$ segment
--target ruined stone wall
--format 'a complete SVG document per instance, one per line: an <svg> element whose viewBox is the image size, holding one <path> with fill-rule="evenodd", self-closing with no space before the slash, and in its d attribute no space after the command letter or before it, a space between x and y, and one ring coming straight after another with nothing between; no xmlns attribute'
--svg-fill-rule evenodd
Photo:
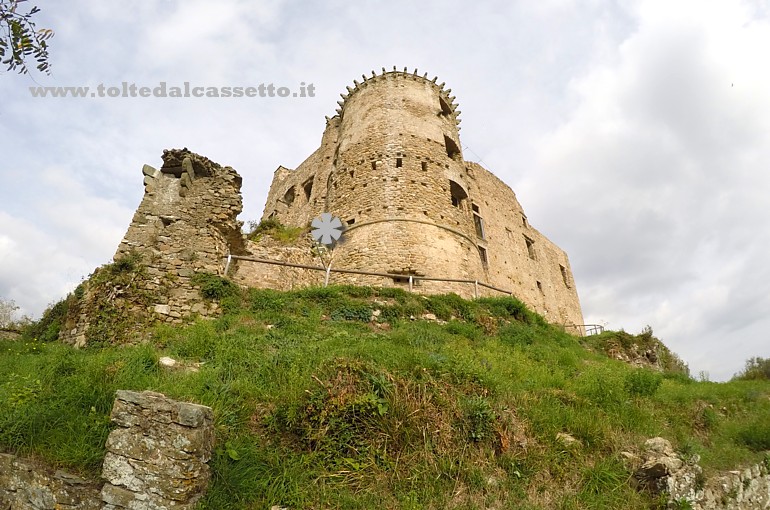
<svg viewBox="0 0 770 510"><path fill-rule="evenodd" d="M139 392L119 390L110 418L118 427L110 433L106 443L107 451L104 461L102 475L106 482L101 492L105 510L132 509L138 508L157 509L165 508L192 509L208 487L210 475L207 463L211 457L214 438L212 409L205 406L174 401L161 394L149 391Z"/></svg>
<svg viewBox="0 0 770 510"><path fill-rule="evenodd" d="M96 510L103 508L99 494L100 484L60 470L54 470L38 462L7 454L0 454L0 509L9 510Z"/></svg>
<svg viewBox="0 0 770 510"><path fill-rule="evenodd" d="M657 437L646 441L634 479L639 488L657 493L664 493L668 500L668 508L690 508L694 510L765 510L770 507L770 475L768 463L759 464L742 469L716 474L710 477L705 476L699 464L700 458L696 455L689 458L683 458L674 451L670 442L663 438Z"/></svg>
<svg viewBox="0 0 770 510"><path fill-rule="evenodd" d="M553 323L582 324L582 314L567 255L530 225L512 190L482 166L463 160L458 131L459 113L450 90L414 73L392 71L370 76L343 95L338 115L328 120L321 147L295 170L277 169L262 218L272 217L287 225L304 226L325 211L341 218L346 227L344 243L337 247L335 267L481 281L510 291ZM428 293L455 292L467 298L475 295L472 284L424 282L415 291ZM336 274L333 281L373 285L404 285L384 278ZM242 266L235 278L257 284L265 278L247 275L253 266ZM304 193L303 183L313 182L311 194ZM501 295L497 291L482 289L480 295ZM285 289L288 282L269 282Z"/></svg>
<svg viewBox="0 0 770 510"><path fill-rule="evenodd" d="M163 166L158 171L146 165L144 169L145 195L124 238L117 249L116 258L133 251L141 254L151 277L147 284L147 290L156 291L163 285L162 278L167 276L176 281L168 297L154 309L172 322L193 312L205 313L205 307L201 305L193 310L192 304L200 298L190 279L196 271L223 275L226 257L230 253L244 253L244 242L237 216L242 210L241 178L231 167L223 167L203 157L184 149L163 151Z"/></svg>
<svg viewBox="0 0 770 510"><path fill-rule="evenodd" d="M211 407L174 401L159 393L149 392L118 391L111 416L112 421L119 426L109 434L102 475L106 482L91 480L46 467L43 463L0 453L0 508L10 510L69 510L170 509L191 510L207 489L210 476L207 464L212 454L214 432Z"/></svg>
<svg viewBox="0 0 770 510"><path fill-rule="evenodd" d="M121 295L110 295L86 281L82 294L74 304L60 339L68 343L80 346L89 341L89 331L105 302L118 299L114 310L129 309L138 322L164 321L177 324L192 314L208 315L216 311L216 306L203 301L192 279L194 274L200 272L223 274L228 253L245 253L241 224L236 218L242 209L241 178L231 167L223 167L186 149L163 151L163 166L158 170L146 164L142 170L145 188L144 196L115 255L116 261L136 256L143 271L128 284L114 285ZM102 272L101 279L110 277Z"/></svg>

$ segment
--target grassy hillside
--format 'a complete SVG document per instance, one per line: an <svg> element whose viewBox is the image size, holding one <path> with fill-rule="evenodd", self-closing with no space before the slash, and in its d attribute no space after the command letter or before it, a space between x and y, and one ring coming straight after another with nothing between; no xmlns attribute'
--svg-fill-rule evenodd
<svg viewBox="0 0 770 510"><path fill-rule="evenodd" d="M629 484L630 471L621 452L636 452L646 438L665 436L683 453L699 453L707 471L761 461L770 447L770 385L767 381L695 382L672 359L662 360L670 369L662 374L607 358L607 348L651 342L651 331L636 337L618 331L583 340L557 330L512 298L466 301L452 295L425 298L396 290L347 287L314 288L293 292L238 289L222 279L202 278L203 294L220 301L226 313L220 319L196 322L182 328L157 328L150 344L75 349L30 338L0 343L0 449L44 458L64 467L98 475L115 389L153 390L214 408L217 440L212 487L200 507L213 509L268 508L275 504L291 508L532 509L650 508L656 504L649 495L637 493ZM202 363L197 372L162 369L157 360L167 355L187 364ZM56 319L48 318L44 330L55 328Z"/></svg>

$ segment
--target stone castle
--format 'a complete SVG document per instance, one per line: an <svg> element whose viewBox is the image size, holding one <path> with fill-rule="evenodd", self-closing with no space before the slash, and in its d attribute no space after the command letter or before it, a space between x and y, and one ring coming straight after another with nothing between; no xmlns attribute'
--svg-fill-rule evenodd
<svg viewBox="0 0 770 510"><path fill-rule="evenodd" d="M513 191L481 165L464 160L459 137L459 111L450 90L424 74L384 70L358 81L343 94L336 115L327 120L320 147L295 170L279 167L274 174L262 220L273 219L284 225L306 227L324 211L342 219L345 229L342 242L334 249L334 269L354 272L332 274L331 282L378 286L401 286L420 293L457 293L463 297L513 295L553 323L579 327L584 322L567 254L531 226ZM293 242L280 242L266 235L254 241L246 241L237 218L242 209L241 178L235 171L184 149L164 151L161 169L143 166L145 195L116 253L115 261L135 253L147 270L139 277L119 284L86 286L70 310L61 339L79 346L97 339L102 328L95 322L122 317L126 330L140 329L142 322L162 320L176 324L188 316L217 314L216 304L202 299L195 280L196 273L227 274L240 285L281 289L323 284L325 273L310 268L321 266L308 231ZM354 271L375 272L378 276L358 274Z"/></svg>
<svg viewBox="0 0 770 510"><path fill-rule="evenodd" d="M329 212L345 223L344 242L336 248L335 266L342 269L356 269L402 276L390 278L335 274L334 281L361 284L406 286L408 275L483 282L510 292L553 323L583 325L581 310L567 254L531 226L513 191L484 167L464 160L459 137L459 112L451 91L426 75L383 69L382 73L366 76L343 94L336 115L328 119L320 147L295 170L279 167L275 172L262 219L273 218L286 225L306 226L323 212ZM324 275L251 263L241 263L235 277L249 285L285 288L322 282ZM430 293L455 292L468 298L475 295L474 286L465 283L417 280L416 291ZM250 251L264 258L286 259L289 254L295 263L316 263L306 250L299 253L286 247L251 245ZM501 295L500 291L482 287L482 295Z"/></svg>

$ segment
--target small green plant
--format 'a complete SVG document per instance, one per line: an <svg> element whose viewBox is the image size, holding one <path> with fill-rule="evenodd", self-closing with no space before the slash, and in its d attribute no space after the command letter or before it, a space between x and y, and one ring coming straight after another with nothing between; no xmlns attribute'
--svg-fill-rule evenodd
<svg viewBox="0 0 770 510"><path fill-rule="evenodd" d="M330 316L332 320L341 320L369 322L372 316L372 307L366 304L356 303L347 303L342 306L332 311Z"/></svg>
<svg viewBox="0 0 770 510"><path fill-rule="evenodd" d="M495 412L487 399L480 396L473 396L466 401L464 407L465 415L468 425L468 435L470 440L478 442L487 439L491 436L496 416Z"/></svg>
<svg viewBox="0 0 770 510"><path fill-rule="evenodd" d="M196 273L191 280L193 284L200 287L200 293L204 298L212 300L221 300L228 297L236 296L240 291L239 287L234 283L228 279L209 273Z"/></svg>
<svg viewBox="0 0 770 510"><path fill-rule="evenodd" d="M770 422L765 418L752 421L742 426L736 431L735 436L737 441L752 450L758 452L770 450Z"/></svg>
<svg viewBox="0 0 770 510"><path fill-rule="evenodd" d="M651 397L656 393L662 383L663 377L661 374L644 369L637 369L626 375L624 382L624 386L629 395L637 397Z"/></svg>
<svg viewBox="0 0 770 510"><path fill-rule="evenodd" d="M678 510L693 510L692 503L687 499L683 497L678 499L671 502L670 508Z"/></svg>

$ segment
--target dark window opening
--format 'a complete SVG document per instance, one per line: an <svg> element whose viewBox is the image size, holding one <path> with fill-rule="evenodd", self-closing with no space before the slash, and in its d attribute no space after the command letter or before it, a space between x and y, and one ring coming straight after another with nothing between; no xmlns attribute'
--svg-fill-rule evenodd
<svg viewBox="0 0 770 510"><path fill-rule="evenodd" d="M352 170L348 173L350 173L350 177L353 178L354 176L354 171Z"/></svg>
<svg viewBox="0 0 770 510"><path fill-rule="evenodd" d="M447 102L443 97L439 97L439 102L441 110L441 114L444 115L450 115L452 112L451 108Z"/></svg>
<svg viewBox="0 0 770 510"><path fill-rule="evenodd" d="M562 277L564 283L567 288L571 288L571 286L569 282L569 276L567 272L566 267L560 264L561 265L559 265Z"/></svg>
<svg viewBox="0 0 770 510"><path fill-rule="evenodd" d="M534 241L526 236L524 236L529 258L536 260L536 254L534 245Z"/></svg>
<svg viewBox="0 0 770 510"><path fill-rule="evenodd" d="M458 146L455 141L445 135L444 139L446 150L448 157L455 159L460 154L460 150Z"/></svg>
<svg viewBox="0 0 770 510"><path fill-rule="evenodd" d="M402 158L398 157L400 158L396 158L396 168L398 168L402 167Z"/></svg>
<svg viewBox="0 0 770 510"><path fill-rule="evenodd" d="M485 239L485 234L483 220L475 211L473 214L475 230L478 238Z"/></svg>
<svg viewBox="0 0 770 510"><path fill-rule="evenodd" d="M377 170L377 166L375 161L372 161L371 164L371 168L376 171Z"/></svg>
<svg viewBox="0 0 770 510"><path fill-rule="evenodd" d="M350 219L346 221L347 225L353 225L355 223L355 219L353 218Z"/></svg>
<svg viewBox="0 0 770 510"><path fill-rule="evenodd" d="M393 276L394 283L403 284L408 284L410 279L409 276L424 276L424 274L417 271L408 267L397 270L389 270L388 273L395 275L401 275L399 276ZM421 280L412 277L412 285L420 285Z"/></svg>
<svg viewBox="0 0 770 510"><path fill-rule="evenodd" d="M422 171L427 171L427 162L421 162L421 167Z"/></svg>
<svg viewBox="0 0 770 510"><path fill-rule="evenodd" d="M450 188L451 202L454 207L460 208L463 202L468 196L464 189L459 184L454 181L450 180Z"/></svg>
<svg viewBox="0 0 770 510"><path fill-rule="evenodd" d="M486 267L488 264L487 250L484 248L480 246L478 246L478 250L480 258L481 261L483 266Z"/></svg>
<svg viewBox="0 0 770 510"><path fill-rule="evenodd" d="M314 177L315 176L311 177L303 183L302 187L305 195L308 200L310 199L312 191L314 181Z"/></svg>
<svg viewBox="0 0 770 510"><path fill-rule="evenodd" d="M287 205L292 205L295 199L295 187L291 186L286 192L284 195L283 200Z"/></svg>

